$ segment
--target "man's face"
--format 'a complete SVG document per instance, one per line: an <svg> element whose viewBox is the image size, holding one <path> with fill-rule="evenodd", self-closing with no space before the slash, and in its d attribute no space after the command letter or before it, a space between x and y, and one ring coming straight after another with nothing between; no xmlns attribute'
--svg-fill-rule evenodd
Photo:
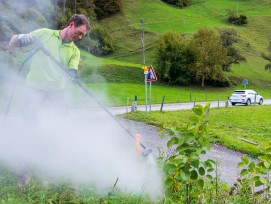
<svg viewBox="0 0 271 204"><path fill-rule="evenodd" d="M82 25L77 27L75 27L74 22L71 22L69 26L68 35L69 40L73 41L77 41L82 39L85 34L86 36L87 31L88 31L86 27L86 25Z"/></svg>

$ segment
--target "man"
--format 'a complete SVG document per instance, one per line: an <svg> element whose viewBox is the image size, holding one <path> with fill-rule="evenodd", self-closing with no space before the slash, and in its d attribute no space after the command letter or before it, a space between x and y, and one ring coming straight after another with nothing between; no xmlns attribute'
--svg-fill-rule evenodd
<svg viewBox="0 0 271 204"><path fill-rule="evenodd" d="M33 31L28 34L21 34L12 36L9 45L11 49L17 49L35 42L35 40L42 44L45 49L49 51L52 56L63 65L68 68L68 72L72 79L77 77L77 72L80 59L80 52L74 43L74 42L82 39L90 29L90 25L86 17L81 14L74 14L69 20L64 29L60 30L52 30L44 28ZM60 99L64 93L63 91L65 87L65 81L66 77L64 72L50 58L44 54L42 50L40 50L31 57L30 69L26 79L26 83L28 88L27 92L30 93L30 99L32 94L36 95L34 103L32 99L31 110L41 102L50 101L51 104L55 103L59 103ZM31 105L27 102L28 106Z"/></svg>
<svg viewBox="0 0 271 204"><path fill-rule="evenodd" d="M68 21L65 28L61 30L53 30L45 28L39 29L26 34L13 35L9 43L10 49L14 51L30 44L41 44L50 54L52 56L65 67L67 67L70 79L77 79L77 72L80 59L80 52L74 43L76 41L81 40L86 33L90 30L90 25L85 15L79 14L75 14ZM30 66L26 81L25 111L29 119L35 120L40 110L46 106L48 111L53 107L53 112L59 108L63 108L64 102L64 94L65 82L67 78L67 73L62 70L55 62L40 49L37 48L35 53L30 60ZM18 187L21 187L30 181L28 173L24 170L27 173L21 173L18 182Z"/></svg>

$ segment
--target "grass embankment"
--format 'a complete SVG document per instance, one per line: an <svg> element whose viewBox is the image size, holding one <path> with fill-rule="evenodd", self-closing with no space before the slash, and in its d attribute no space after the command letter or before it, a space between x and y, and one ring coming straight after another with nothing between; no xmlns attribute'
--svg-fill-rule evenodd
<svg viewBox="0 0 271 204"><path fill-rule="evenodd" d="M152 104L160 104L164 95L165 97L165 103L175 103L207 101L226 101L228 97L232 94L234 89L230 88L217 88L207 87L203 88L197 87L177 87L157 85L154 82L152 85ZM107 96L109 103L107 104L116 106L125 105L128 97L130 107L134 100L135 94L138 98L138 104L145 104L145 96L144 89L145 91L144 83L139 84L137 83L91 83L87 86L93 91L102 93ZM270 98L270 91L267 89L263 89L258 92L265 98ZM150 99L149 84L148 86L148 104ZM239 86L238 89L242 89L245 87Z"/></svg>
<svg viewBox="0 0 271 204"><path fill-rule="evenodd" d="M211 108L208 118L210 126L210 130L209 134L213 142L219 143L226 147L246 153L247 153L253 156L259 155L261 148L265 148L271 145L271 122L270 118L271 112L271 105L265 105L261 106L255 105L257 106L238 106L230 108ZM157 111L149 112L147 116L145 112L140 112L124 114L123 117L134 120L161 127L170 126L178 126L184 123L193 112L190 110L180 110L178 111L171 111L163 112ZM240 139L240 138L258 143L258 145L251 144Z"/></svg>
<svg viewBox="0 0 271 204"><path fill-rule="evenodd" d="M226 74L238 85L231 88L231 91L221 89L213 90L223 92L227 95L235 89L239 88L243 79L247 79L249 83L249 88L254 89L266 97L270 97L271 79L271 74L264 70L264 66L268 63L260 57L261 52L267 52L267 47L270 40L271 26L270 28L271 15L271 2L258 0L238 1L238 13L248 16L248 25L236 26L227 23L228 13L229 10L236 11L237 8L236 1L223 0L195 1L187 8L181 9L171 6L159 0L136 1L128 0L123 2L122 12L109 18L103 19L100 23L107 28L114 38L115 52L111 55L101 58L93 58L82 63L81 75L84 79L88 78L87 82L100 82L129 83L133 84L138 83L143 83L144 79L143 72L141 69L142 57L142 46L141 42L142 28L141 19L145 20L144 27L145 33L144 37L145 51L145 58L146 66L155 63L153 58L155 41L156 37L168 31L176 31L189 37L201 27L218 28L230 28L234 29L238 32L240 39L236 46L248 61L232 66L232 72ZM125 99L120 99L124 106L127 97L134 94L136 92L140 95L144 95L144 88L139 88L138 90L126 93ZM117 88L123 93L126 89L121 85ZM174 98L179 98L174 96L166 96L167 99ZM93 72L96 72L95 76L89 79ZM113 93L108 95L113 95L117 98L119 97ZM90 56L86 54L87 60ZM174 95L178 95L177 91ZM171 100L166 101L171 103Z"/></svg>

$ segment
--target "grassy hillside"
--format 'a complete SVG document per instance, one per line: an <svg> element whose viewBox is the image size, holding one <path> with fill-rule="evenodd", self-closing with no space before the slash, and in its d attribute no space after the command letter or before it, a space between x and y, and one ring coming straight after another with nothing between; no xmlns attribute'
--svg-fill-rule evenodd
<svg viewBox="0 0 271 204"><path fill-rule="evenodd" d="M139 20L144 19L145 39L145 57L147 65L153 64L153 48L155 41L155 37L169 31L175 31L190 36L201 27L222 28L232 28L238 31L241 41L236 45L248 61L232 67L232 72L228 73L229 76L233 76L237 78L237 83L241 82L243 78L246 78L251 86L255 88L270 88L271 74L265 71L264 67L267 62L260 57L260 53L267 51L268 42L271 41L271 29L270 25L271 19L271 1L263 0L193 0L191 5L184 9L179 9L168 5L160 0L124 0L123 5L122 12L112 17L104 19L100 23L108 29L115 39L116 50L114 54L101 60L103 63L118 66L124 66L133 71L134 68L140 68L142 61L141 33L142 26ZM248 16L248 24L243 26L235 26L227 23L228 13L231 10Z"/></svg>

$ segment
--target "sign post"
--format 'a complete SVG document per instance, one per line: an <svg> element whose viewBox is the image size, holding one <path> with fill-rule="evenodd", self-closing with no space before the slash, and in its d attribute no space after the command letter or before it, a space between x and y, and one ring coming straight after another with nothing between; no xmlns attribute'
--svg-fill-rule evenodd
<svg viewBox="0 0 271 204"><path fill-rule="evenodd" d="M246 88L246 84L247 86L248 82L245 78L242 82L242 85L243 83L245 90Z"/></svg>
<svg viewBox="0 0 271 204"><path fill-rule="evenodd" d="M151 64L148 70L147 78L147 82L150 82L150 104L149 108L150 106L150 110L151 112L152 98L152 81L156 81L157 79L156 75L152 66Z"/></svg>

